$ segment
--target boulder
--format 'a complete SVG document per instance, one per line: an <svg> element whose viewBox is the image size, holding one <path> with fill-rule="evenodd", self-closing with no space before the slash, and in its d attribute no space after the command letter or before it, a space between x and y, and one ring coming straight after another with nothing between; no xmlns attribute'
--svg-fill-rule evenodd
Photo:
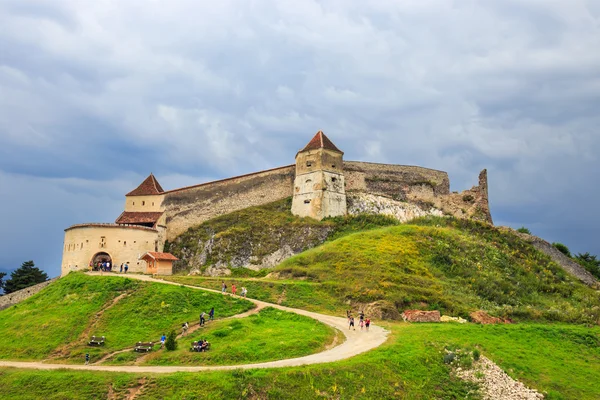
<svg viewBox="0 0 600 400"><path fill-rule="evenodd" d="M436 310L436 311L407 310L406 310L402 313L402 317L404 321L413 322L440 322L440 312Z"/></svg>

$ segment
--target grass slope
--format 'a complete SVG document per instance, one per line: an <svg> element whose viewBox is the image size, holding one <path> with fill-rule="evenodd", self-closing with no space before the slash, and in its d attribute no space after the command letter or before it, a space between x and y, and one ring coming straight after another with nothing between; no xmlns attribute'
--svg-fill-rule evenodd
<svg viewBox="0 0 600 400"><path fill-rule="evenodd" d="M206 328L195 332L188 336L179 340L178 350L170 352L157 352L148 356L142 364L155 365L227 365L251 363L298 357L318 352L324 349L326 344L331 343L336 334L335 330L317 321L310 318L272 308L266 308L248 318L222 321L207 324ZM200 339L207 339L211 344L211 351L202 353L190 352L191 343Z"/></svg>
<svg viewBox="0 0 600 400"><path fill-rule="evenodd" d="M502 367L512 376L543 392L548 400L567 399L595 400L600 397L600 369L596 368L600 360L600 327L588 328L566 325L512 325L490 326L448 324L408 324L396 322L385 324L393 333L386 344L370 352L336 363L282 369L192 373L179 373L167 375L144 374L147 384L136 399L224 398L239 399L266 398L289 399L317 399L327 398L382 399L400 398L421 399L477 399L472 386L454 378L443 361L444 347L478 348ZM41 398L56 399L83 399L106 398L110 385L115 393L125 394L128 387L136 386L142 375L132 374L92 373L81 371L28 371L12 369L0 369L0 397L20 400Z"/></svg>
<svg viewBox="0 0 600 400"><path fill-rule="evenodd" d="M417 221L417 225L402 225L353 234L300 254L283 262L274 270L284 276L305 279L339 288L332 296L339 296L343 285L344 300L365 304L384 299L400 310L407 308L438 309L445 313L467 316L470 311L480 308L493 314L518 320L530 320L598 323L600 319L600 293L589 288L570 276L548 257L514 235L502 232L490 226L478 223L444 218L430 218Z"/></svg>
<svg viewBox="0 0 600 400"><path fill-rule="evenodd" d="M257 275L244 268L234 268L247 263L260 264L265 257L287 246L297 253L316 246L327 240L331 240L350 233L384 226L397 225L398 221L388 217L377 215L367 215L329 218L322 221L291 215L291 198L278 201L260 206L247 208L212 219L188 230L171 243L165 244L165 251L171 252L180 259L175 268L186 271L196 267L203 271L210 265L220 264L234 267L233 271L245 275Z"/></svg>
<svg viewBox="0 0 600 400"><path fill-rule="evenodd" d="M254 307L252 303L238 298L200 291L178 286L136 281L121 277L92 277L79 273L71 273L24 302L0 312L0 357L14 359L43 359L57 349L57 358L79 362L88 351L93 361L112 351L134 346L137 341L157 341L163 332L167 333L171 329L179 329L184 321L196 321L200 312L215 307L217 318L231 316L248 310ZM103 335L107 337L105 346L94 348L85 345L91 334ZM118 302L112 302L120 294L126 294Z"/></svg>

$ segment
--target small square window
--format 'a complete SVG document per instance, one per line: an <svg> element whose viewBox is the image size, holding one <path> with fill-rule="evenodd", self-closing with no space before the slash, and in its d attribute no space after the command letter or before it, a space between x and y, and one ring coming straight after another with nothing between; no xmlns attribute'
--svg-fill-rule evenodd
<svg viewBox="0 0 600 400"><path fill-rule="evenodd" d="M308 204L312 201L309 199L305 200L304 201L305 204Z"/></svg>

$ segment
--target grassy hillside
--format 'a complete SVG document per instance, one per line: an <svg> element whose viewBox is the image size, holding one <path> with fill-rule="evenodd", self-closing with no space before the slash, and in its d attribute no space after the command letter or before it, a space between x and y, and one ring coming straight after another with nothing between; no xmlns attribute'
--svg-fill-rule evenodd
<svg viewBox="0 0 600 400"><path fill-rule="evenodd" d="M283 200L261 206L251 207L215 218L187 231L172 242L165 245L165 249L181 259L176 264L176 269L187 271L191 269L205 270L208 266L216 265L234 268L234 274L257 275L244 268L238 268L249 264L260 265L266 261L269 256L284 248L295 254L318 245L327 240L331 240L349 233L398 224L396 220L384 216L370 215L330 218L320 222L310 218L300 218L291 214L291 198ZM278 263L278 258L272 262Z"/></svg>
<svg viewBox="0 0 600 400"><path fill-rule="evenodd" d="M477 399L472 386L454 378L443 361L443 348L477 348L486 356L490 357L512 376L543 392L548 400L570 399L595 400L600 397L600 369L596 368L600 361L600 329L565 325L512 325L490 326L447 324L410 324L394 322L385 325L393 331L390 340L379 348L344 361L320 365L279 369L219 372L181 373L165 375L72 371L30 371L11 369L0 369L0 398L23 399L105 399L109 391L123 398L131 388L144 385L136 399L213 399L217 398L242 399L274 398L281 399L321 399L325 398L382 399L402 398L415 399Z"/></svg>
<svg viewBox="0 0 600 400"><path fill-rule="evenodd" d="M600 322L600 292L590 289L569 275L548 257L514 235L502 232L490 226L474 222L443 218L429 218L419 220L412 224L391 227L350 235L306 252L285 261L275 270L284 276L307 279L309 281L344 285L345 300L365 304L384 299L400 310L407 308L436 309L455 315L467 316L470 311L480 308L499 316L521 320L536 320L595 323Z"/></svg>
<svg viewBox="0 0 600 400"><path fill-rule="evenodd" d="M234 298L172 285L142 282L120 277L93 277L78 273L71 273L25 301L0 312L0 359L41 359L49 357L80 362L84 353L89 351L93 361L112 351L133 346L138 341L157 341L163 332L179 328L184 321L196 322L201 311L215 307L217 319L237 314L255 307L250 302ZM105 347L89 348L86 344L92 334L107 336Z"/></svg>

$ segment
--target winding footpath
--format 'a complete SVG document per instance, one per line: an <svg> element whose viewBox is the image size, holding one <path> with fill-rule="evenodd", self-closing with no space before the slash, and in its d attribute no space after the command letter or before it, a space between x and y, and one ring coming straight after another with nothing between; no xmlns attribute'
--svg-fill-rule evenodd
<svg viewBox="0 0 600 400"><path fill-rule="evenodd" d="M312 318L341 331L345 336L346 340L341 344L328 350L302 357L252 364L217 366L156 366L124 365L115 366L101 365L83 365L55 364L40 362L0 361L0 367L9 367L48 370L66 369L73 370L100 371L138 373L157 373L194 372L216 370L223 370L290 367L314 364L327 363L346 359L378 347L386 341L389 332L381 327L371 325L369 332L357 330L348 330L348 324L346 318L331 316L283 306L248 298L246 300L253 302L257 307L250 312L238 315L243 318L253 311L267 307L271 307L286 311L295 313ZM148 276L130 274L128 278L187 287L193 289L220 293L219 291L171 282L152 278ZM87 273L91 275L100 275L100 273Z"/></svg>

